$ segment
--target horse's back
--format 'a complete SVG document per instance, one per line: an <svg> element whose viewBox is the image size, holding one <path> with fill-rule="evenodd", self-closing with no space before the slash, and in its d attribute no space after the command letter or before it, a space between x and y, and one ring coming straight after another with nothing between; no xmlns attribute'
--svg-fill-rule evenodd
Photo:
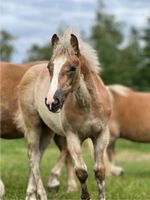
<svg viewBox="0 0 150 200"><path fill-rule="evenodd" d="M113 123L115 121L117 125L120 130L121 137L135 141L142 142L150 142L150 93L139 92L135 92L131 90L127 91L126 90L126 95L120 95L114 92L112 92L113 97L114 101L113 102L114 106L112 119Z"/></svg>

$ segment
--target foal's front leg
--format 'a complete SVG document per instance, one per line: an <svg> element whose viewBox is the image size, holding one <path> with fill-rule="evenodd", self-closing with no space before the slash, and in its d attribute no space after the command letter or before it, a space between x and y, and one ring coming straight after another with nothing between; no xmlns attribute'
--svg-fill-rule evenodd
<svg viewBox="0 0 150 200"><path fill-rule="evenodd" d="M36 130L36 128L32 129L28 129L26 135L28 143L28 153L30 165L30 175L27 189L26 200L38 199L41 200L47 200L47 196L40 176L40 171L39 167L41 158L43 153L40 149L41 130L38 126Z"/></svg>
<svg viewBox="0 0 150 200"><path fill-rule="evenodd" d="M75 169L78 180L79 179L81 186L82 191L81 194L81 199L84 200L90 200L90 195L89 195L87 186L86 181L88 177L87 168L82 156L82 153L81 144L80 140L78 136L74 134L69 132L67 135L67 141L68 149L75 163Z"/></svg>
<svg viewBox="0 0 150 200"><path fill-rule="evenodd" d="M107 126L105 129L105 130L100 133L98 137L93 139L94 149L95 165L94 169L96 181L97 181L98 188L99 194L99 200L105 200L104 182L105 176L105 169L106 171L104 160L104 155L106 151L107 146L109 141L109 130Z"/></svg>

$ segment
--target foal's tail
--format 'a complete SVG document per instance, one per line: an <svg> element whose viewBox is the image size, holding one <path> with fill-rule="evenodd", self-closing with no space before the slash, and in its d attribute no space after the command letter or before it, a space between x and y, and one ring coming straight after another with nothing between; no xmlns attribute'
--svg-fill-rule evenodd
<svg viewBox="0 0 150 200"><path fill-rule="evenodd" d="M106 176L110 176L111 174L111 164L108 157L107 151L105 151L104 157L104 161L106 172ZM86 141L88 149L89 149L90 154L92 157L93 159L94 155L94 151L93 144L91 139L87 139Z"/></svg>

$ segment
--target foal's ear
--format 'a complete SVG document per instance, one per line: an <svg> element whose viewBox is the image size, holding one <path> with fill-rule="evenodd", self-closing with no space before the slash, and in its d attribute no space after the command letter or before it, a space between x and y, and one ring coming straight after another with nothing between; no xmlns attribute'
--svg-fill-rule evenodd
<svg viewBox="0 0 150 200"><path fill-rule="evenodd" d="M71 34L71 37L70 42L75 52L75 54L79 55L79 46L77 37L73 34Z"/></svg>
<svg viewBox="0 0 150 200"><path fill-rule="evenodd" d="M57 34L54 34L51 39L51 44L54 49L57 45L59 41L59 36L58 38Z"/></svg>

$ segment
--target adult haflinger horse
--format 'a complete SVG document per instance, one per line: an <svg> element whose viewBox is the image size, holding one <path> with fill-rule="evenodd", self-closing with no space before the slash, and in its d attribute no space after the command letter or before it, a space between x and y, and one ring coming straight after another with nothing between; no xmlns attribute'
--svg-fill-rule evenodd
<svg viewBox="0 0 150 200"><path fill-rule="evenodd" d="M42 181L40 176L39 165L43 153L48 143L54 132L65 136L67 140L67 145L75 163L76 174L81 184L82 191L81 198L84 200L90 199L86 183L86 180L88 176L87 169L82 156L81 143L89 136L92 140L94 145L95 165L94 169L99 191L99 200L105 199L104 192L104 187L105 169L103 156L108 144L109 136L108 122L111 112L111 100L108 91L101 80L98 75L98 59L94 50L84 42L80 40L68 29L60 39L55 33L51 40L53 48L53 54L48 66L43 64L32 68L26 73L21 82L19 92L19 111L18 123L21 123L28 142L28 151L30 162L30 174L27 191L26 199L36 199L36 197L43 200L47 199L47 196L43 186ZM51 131L51 134L47 131L48 127ZM41 133L42 128L46 131Z"/></svg>
<svg viewBox="0 0 150 200"><path fill-rule="evenodd" d="M13 139L20 138L24 137L23 132L22 133L18 126L17 128L16 119L16 114L18 107L18 103L17 105L18 99L18 86L23 76L29 68L36 64L42 63L46 63L46 61L41 61L37 62L36 62L21 64L13 64L5 62L0 62L0 73L1 77L0 82L0 93L1 97L0 106L0 126L1 124L0 131L0 137L2 138L9 139Z"/></svg>
<svg viewBox="0 0 150 200"><path fill-rule="evenodd" d="M114 165L113 163L114 159L115 145L117 138L121 138L137 142L150 143L150 93L148 92L138 92L131 90L131 89L121 85L111 85L107 87L111 93L113 105L113 110L111 118L109 122L110 134L110 142L108 148L108 153L109 159L111 163L111 172L116 175L120 175L123 173L123 169Z"/></svg>

